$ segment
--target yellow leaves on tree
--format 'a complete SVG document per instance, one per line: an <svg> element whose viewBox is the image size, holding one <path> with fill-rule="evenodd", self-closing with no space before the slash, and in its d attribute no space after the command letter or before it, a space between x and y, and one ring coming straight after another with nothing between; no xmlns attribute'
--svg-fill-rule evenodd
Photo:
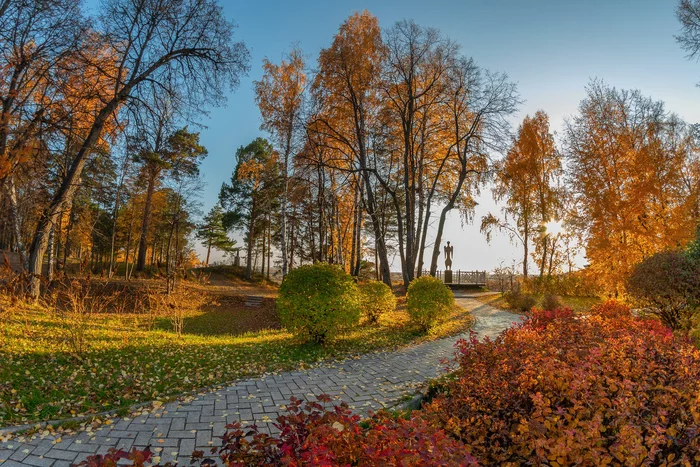
<svg viewBox="0 0 700 467"><path fill-rule="evenodd" d="M687 173L694 149L690 129L675 116L666 112L662 102L645 97L638 91L617 90L595 80L587 89L588 95L580 106L580 113L568 125L566 134L573 188L577 202L578 219L586 234L586 253L590 263L590 271L608 292L616 294L624 292L623 282L635 264L654 253L683 246L692 238L697 224L697 201L687 183L689 176L697 181L697 175Z"/></svg>
<svg viewBox="0 0 700 467"><path fill-rule="evenodd" d="M562 192L557 183L562 171L560 156L555 147L553 135L550 133L548 116L544 111L537 111L533 117L526 116L518 131L518 135L505 158L500 164L493 193L496 200L506 202L503 210L506 216L506 221L499 221L493 216L486 216L482 222L482 230L488 232L494 228L510 231L511 235L518 238L523 247L523 276L528 277L528 261L530 242L537 241L540 258L540 276L544 275L548 257L548 248L554 248L544 228L552 218L559 217L559 212L562 202ZM508 225L508 217L514 219L514 225Z"/></svg>
<svg viewBox="0 0 700 467"><path fill-rule="evenodd" d="M299 117L306 81L302 51L296 48L289 55L288 60L283 60L279 66L266 59L263 62L264 77L255 83L256 100L263 119L262 128L270 132L278 139L282 146L288 144L288 138L292 138L292 128Z"/></svg>
<svg viewBox="0 0 700 467"><path fill-rule="evenodd" d="M87 46L75 54L65 57L60 64L57 79L60 88L58 93L60 98L51 104L52 114L55 119L68 122L65 137L70 141L75 139L74 145L79 145L89 132L94 121L96 115L113 95L119 70L117 66L116 53L105 46L95 36L95 40L87 41ZM121 129L117 121L115 113L107 122L105 128L93 150L108 150L109 143Z"/></svg>

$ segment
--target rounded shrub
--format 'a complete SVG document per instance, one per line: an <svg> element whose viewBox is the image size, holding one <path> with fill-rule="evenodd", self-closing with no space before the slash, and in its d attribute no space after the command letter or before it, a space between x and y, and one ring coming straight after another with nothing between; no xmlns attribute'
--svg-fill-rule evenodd
<svg viewBox="0 0 700 467"><path fill-rule="evenodd" d="M305 339L318 343L323 343L331 339L341 330L358 322L361 311L359 290L352 277L338 266L324 263L302 266L291 271L284 279L280 287L277 302L277 308L282 325L295 334Z"/></svg>
<svg viewBox="0 0 700 467"><path fill-rule="evenodd" d="M649 313L656 316L666 325L672 329L686 329L691 325L692 319L697 312L700 304L700 264L696 263L689 255L674 251L658 253L647 258L636 266L627 281L627 291L638 304L646 308Z"/></svg>
<svg viewBox="0 0 700 467"><path fill-rule="evenodd" d="M542 300L542 309L548 311L558 310L556 309L562 308L562 304L559 297L555 295L550 293L546 293Z"/></svg>
<svg viewBox="0 0 700 467"><path fill-rule="evenodd" d="M423 276L411 282L407 291L407 310L411 320L420 325L423 330L427 331L439 321L449 315L450 311L454 304L454 296L451 290L443 284L441 280L431 276Z"/></svg>
<svg viewBox="0 0 700 467"><path fill-rule="evenodd" d="M376 323L381 315L395 310L397 302L395 297L390 287L382 282L376 281L372 281L360 285L362 309L370 323Z"/></svg>
<svg viewBox="0 0 700 467"><path fill-rule="evenodd" d="M518 311L525 312L530 311L537 303L537 299L533 296L528 294L524 294L518 290L515 290L504 294L504 299L511 309Z"/></svg>

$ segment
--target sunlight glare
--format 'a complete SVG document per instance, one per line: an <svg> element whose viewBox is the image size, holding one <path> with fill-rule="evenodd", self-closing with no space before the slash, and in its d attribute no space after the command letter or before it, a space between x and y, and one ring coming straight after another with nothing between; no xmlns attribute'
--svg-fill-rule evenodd
<svg viewBox="0 0 700 467"><path fill-rule="evenodd" d="M558 221L552 220L546 224L545 227L545 233L549 235L553 235L556 236L563 233L564 231L563 226L561 221Z"/></svg>

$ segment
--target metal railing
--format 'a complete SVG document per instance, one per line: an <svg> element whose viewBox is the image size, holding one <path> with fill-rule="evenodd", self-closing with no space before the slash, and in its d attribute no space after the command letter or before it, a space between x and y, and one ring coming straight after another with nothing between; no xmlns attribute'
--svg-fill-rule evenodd
<svg viewBox="0 0 700 467"><path fill-rule="evenodd" d="M487 271L473 271L451 270L452 278L451 282L446 282L445 271L438 270L435 276L446 283L461 285L478 285L482 286L486 285L487 279ZM425 275L430 275L429 271L424 270L422 274Z"/></svg>

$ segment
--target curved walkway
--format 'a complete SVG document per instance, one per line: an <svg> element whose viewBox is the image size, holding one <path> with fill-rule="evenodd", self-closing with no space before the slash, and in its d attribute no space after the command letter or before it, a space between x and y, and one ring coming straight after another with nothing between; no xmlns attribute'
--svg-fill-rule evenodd
<svg viewBox="0 0 700 467"><path fill-rule="evenodd" d="M269 432L277 416L282 413L291 395L301 399L326 394L348 403L355 412L364 415L379 408L395 406L404 397L411 394L425 381L439 376L446 368L445 360L453 355L455 342L468 335L460 335L405 348L392 352L379 352L336 363L323 364L308 370L290 372L243 381L217 391L166 404L161 407L133 418L114 419L112 424L61 438L51 435L35 435L32 439L22 442L18 439L0 443L0 467L11 467L25 465L44 467L66 467L93 454L102 454L112 447L129 450L133 447L144 448L150 445L157 455L156 462L178 461L182 465L189 465L189 456L196 448L208 453L212 446L218 445L228 423L240 421L244 424L257 423L262 430ZM473 329L482 337L494 337L520 319L521 316L487 306L468 296L456 296L458 304L471 311L477 321Z"/></svg>

